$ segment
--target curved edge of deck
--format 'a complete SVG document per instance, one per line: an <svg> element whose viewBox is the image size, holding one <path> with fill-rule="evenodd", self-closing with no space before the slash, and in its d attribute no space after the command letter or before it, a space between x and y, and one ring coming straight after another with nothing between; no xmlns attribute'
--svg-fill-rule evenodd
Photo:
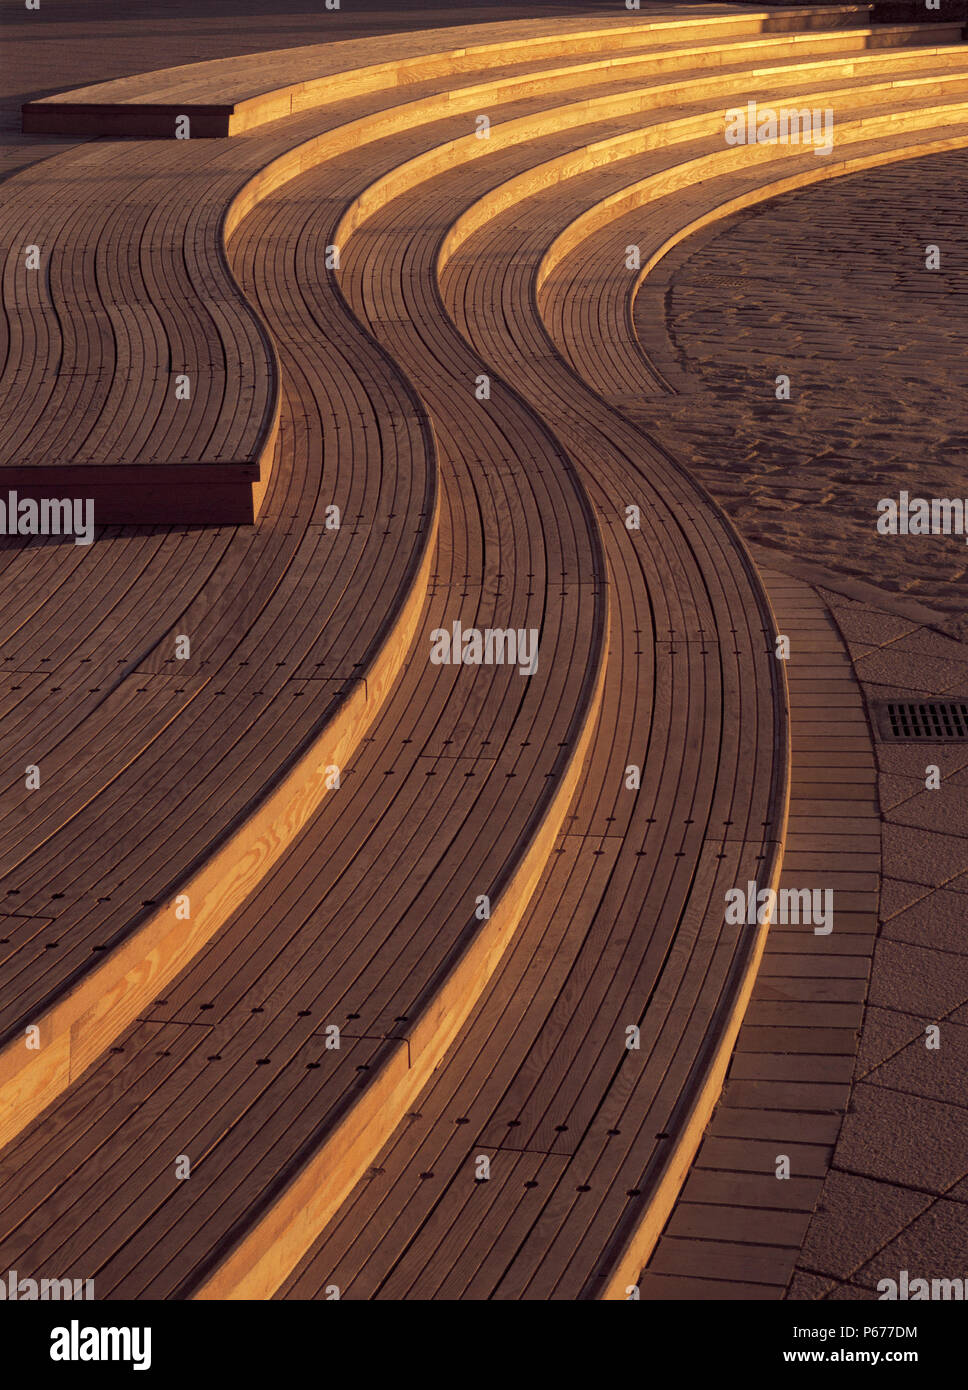
<svg viewBox="0 0 968 1390"><path fill-rule="evenodd" d="M672 1141L646 1181L648 1188L641 1206L630 1210L624 1223L603 1253L601 1265L610 1271L605 1278L588 1282L582 1296L602 1300L626 1300L657 1244L682 1189L722 1091L766 947L770 926L769 918L747 940L745 950L737 953L729 977L679 1103L680 1116L672 1122L676 1127ZM790 699L785 669L778 661L774 687L775 780L771 796L772 837L764 884L775 893L779 887L788 827L792 770ZM743 538L711 494L690 475L690 479L730 535L760 607L766 629L775 636L779 630L768 592Z"/></svg>
<svg viewBox="0 0 968 1390"><path fill-rule="evenodd" d="M670 1126L675 1136L670 1151L661 1157L642 1185L647 1189L642 1202L629 1212L603 1254L599 1273L585 1284L583 1298L626 1299L652 1254L682 1188L721 1093L767 943L769 923L763 923L734 964L729 988L724 990L679 1104L680 1118ZM776 892L782 871L792 773L789 693L784 671L776 683L782 694L776 728L783 747L776 762L782 776L771 797L774 812L767 881ZM648 263L634 283L630 304L645 277L670 247L710 221L726 216L738 207L776 195L801 179L776 180L716 207L677 231ZM595 228L610 220L609 213L616 205L629 211L625 197L619 194L590 210L557 238L542 262L535 282L538 290L552 267ZM480 227L507 199L500 187L463 213L443 242L437 271L470 230ZM767 590L741 536L709 493L697 484L710 508L722 518L747 571L769 631L779 632ZM866 153L802 175L802 181L809 182L898 157L897 150ZM928 142L927 148L947 147L952 139ZM908 154L926 152L925 144ZM952 137L962 145L968 136Z"/></svg>

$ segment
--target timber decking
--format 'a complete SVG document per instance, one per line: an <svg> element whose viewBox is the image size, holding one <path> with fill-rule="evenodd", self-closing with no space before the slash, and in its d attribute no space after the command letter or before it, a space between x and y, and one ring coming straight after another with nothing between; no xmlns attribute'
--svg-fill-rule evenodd
<svg viewBox="0 0 968 1390"><path fill-rule="evenodd" d="M280 1044L290 1063L255 1072L249 1051L228 1075L252 1074L237 1096L224 1068L209 1069L198 1086L227 1086L226 1106L243 1103L231 1140L217 1152L225 1160L260 1096L268 1120L291 1091L290 1106L306 1106L324 1080L334 1108L361 1088L351 1056L330 1054L340 1065L319 1079L291 1060L332 1015L348 988L367 1011L359 1031L391 1040L367 1052L379 1102L381 1084L414 1086L422 1079L420 1045L425 1040L431 1066L441 1044L433 1028L420 1038L420 996L432 977L432 952L452 975L466 958L483 981L488 963L475 958L475 946L499 952L529 891L527 876L544 861L541 828L550 806L560 821L570 798L569 765L580 766L580 732L596 689L605 612L594 545L578 496L569 501L569 464L527 411L503 402L503 425L467 417L466 401L479 365L455 339L443 375L436 358L449 327L438 315L426 327L417 315L418 337L446 483L438 564L419 646L359 773L352 767L345 794L326 803L332 812L286 863L286 873L301 872L288 920L278 924L279 880L275 876L237 925L236 943L251 934L262 959L238 981L231 978L247 959L244 950L231 951L221 1008L233 1033L232 994L255 988L263 1002L282 933L289 938L294 978L282 975L278 988L287 995L299 989L313 1016L293 1008ZM507 669L474 671L429 666L427 632L456 618L466 626L534 626L542 631L540 671L528 680ZM189 1240L199 1219L194 1208L185 1214L185 1251L173 1272L164 1269L172 1247L158 1246L154 1269L147 1256L125 1271L133 1246L117 1251L117 1273L170 1291L210 1258L214 1244ZM329 167L280 201L279 217L299 226L307 209L318 206L321 185L341 173ZM220 998L211 956L206 956L186 998L211 1003ZM475 931L473 862L481 863L476 885L495 899L490 924ZM324 926L349 910L346 894L361 882L360 920L354 931ZM227 1238L249 1205L258 1184L242 1189L243 1206L217 1203ZM491 488L469 474L463 459L486 458L497 473ZM320 1146L324 1110L309 1114L305 1143ZM408 1042L392 1042L394 1018L416 1017ZM164 1107L173 1126L199 1110L188 1102ZM80 1186L105 1162L98 1149L74 1180ZM448 1028L460 1021L460 997L449 1008ZM204 1204L207 1185L202 1172L192 1188ZM158 1215L162 1234L174 1215L170 1206ZM239 1171L230 1165L222 1177L234 1187ZM182 1072L170 1083L175 1093L187 1084ZM274 1011L266 1021L279 1032L283 1021ZM324 845L336 863L320 861ZM69 1220L52 1234L63 1239ZM197 1003L188 1017L205 1017ZM399 1058L411 1065L400 1078ZM238 1023L252 1022L248 1006ZM88 1142L104 1143L105 1129ZM166 1163L155 1182L168 1180ZM270 1143L280 1137L265 1124Z"/></svg>
<svg viewBox="0 0 968 1390"><path fill-rule="evenodd" d="M336 1286L352 1297L515 1296L574 1296L581 1283L569 1286L567 1256L543 1248L564 1226L569 1178L581 1173L580 1148L570 1136L574 1117L562 1095L579 1066L565 1036L568 1024L552 1014L533 1021L531 1038L515 1019L500 1028L502 1075L517 1063L524 1078L504 1095L508 1113L516 1115L514 1100L535 1093L537 1075L553 1108L538 1130L528 1115L505 1122L525 1131L499 1141L493 1076L493 1046L488 1046L505 1000L516 997L515 984L528 1002L535 986L522 986L513 978L500 980L480 1012L482 1020L412 1117L286 1289L290 1297L321 1296L324 1288ZM490 241L468 245L466 279L505 275L511 286L500 298L505 324L528 298L526 284L514 283L515 274L528 274L517 238L497 252ZM608 358L586 312L597 303L594 285L580 293L569 279L558 309L575 315L561 334L571 345L580 344L601 368ZM476 299L463 305L465 333L494 324L498 294L487 283ZM587 1204L600 1219L611 1194L614 1211L621 1211L621 1197L580 1182L577 1190L596 1191ZM476 1160L479 1155L490 1157L498 1187L477 1193ZM570 846L561 841L558 852L569 855L568 869L585 843L578 834ZM546 205L529 216L545 233L554 225ZM563 986L557 974L541 1004L551 1010ZM537 944L529 957L522 942L520 969L536 973L532 960L543 953ZM545 883L550 903L556 904L562 890L561 875ZM508 364L517 383L527 371L527 356ZM483 214L491 239L500 236L490 207ZM534 928L536 941L553 930L546 917ZM791 842L790 870L794 878L802 868ZM607 1186L609 1165L604 1158L595 1176ZM594 1058L608 1047L601 1036L588 1050ZM511 215L518 230L525 215L519 202ZM621 257L606 262L612 277ZM574 981L568 1007L574 1011Z"/></svg>
<svg viewBox="0 0 968 1390"><path fill-rule="evenodd" d="M604 523L616 613L603 716L579 804L571 817L526 925L521 944L479 1008L473 1027L400 1136L290 1288L295 1297L335 1283L349 1297L570 1296L600 1288L599 1260L610 1276L653 1193L637 1187L641 1175L664 1149L656 1139L689 1077L691 1056L686 1028L711 1011L700 984L719 978L736 944L720 938L721 892L748 868L769 878L772 849L762 827L782 808L782 767L768 734L778 716L765 614L756 628L756 592L728 527L681 504L689 484L589 395L582 402L574 379L558 381L539 325L528 313L528 285L544 246L545 211L518 204L510 217L489 220L487 233L461 251L462 272L446 270L441 288L463 331L504 376L535 397L571 447ZM455 209L458 182L465 200L473 193L462 170L419 190L429 260ZM623 523L625 500L642 502L643 530L636 542ZM626 767L645 757L639 793L625 788ZM642 1026L641 1050L624 1048L629 1023ZM475 1181L479 1155L492 1163L488 1182ZM664 607L644 626L650 599L662 594ZM397 1184L384 1173L396 1175L402 1149L409 1161ZM413 215L401 197L400 224ZM533 245L521 245L526 217Z"/></svg>
<svg viewBox="0 0 968 1390"><path fill-rule="evenodd" d="M716 1095L761 942L722 930L723 888L778 872L786 761L782 688L759 580L727 523L677 466L571 373L545 333L532 299L551 236L614 193L656 176L676 196L649 213L655 248L690 215L688 159L725 173L716 195L775 176L770 153L722 158L722 100L743 87L737 70L697 88L689 117L636 76L610 84L606 101L577 70L572 84L494 87L501 113L489 143L465 135L478 94L413 101L387 119L373 94L224 146L156 146L168 174L192 172L203 247L217 246L227 205L234 271L280 353L283 387L279 459L259 528L210 552L214 589L194 600L225 668L179 678L161 647L134 668L166 733L172 693L194 681L177 710L186 722L235 692L222 742L199 738L212 772L191 785L169 862L229 818L244 793L263 797L282 767L308 775L296 700L347 698L380 640L395 653L336 757L323 750L318 705L309 718L321 763L342 763L340 790L289 802L232 897L211 858L213 905L200 925L170 922L149 971L115 953L141 983L106 1002L73 1063L41 1097L71 1089L3 1155L3 1169L31 1175L2 1205L7 1262L97 1277L99 1296L270 1295L332 1218L323 1246L291 1287L331 1284L335 1239L359 1288L573 1296L623 1292L656 1238ZM838 116L863 115L865 147L896 157L904 127L922 122L926 147L946 120L964 121L960 68L947 51L897 54L898 74L934 76L904 100L885 85L886 56L832 58L809 77L771 74L779 92L836 93ZM453 1045L476 1077L465 1094L449 1060L418 1105L458 1104L478 1143L446 1139L445 1192L426 1184L390 1240L354 1186ZM539 673L429 665L429 632L458 618L464 626L540 628ZM316 473L329 426L345 468L343 516L370 515L373 476L389 491L358 548L358 583L319 585L327 493ZM138 849L186 798L185 723L171 729L160 798L133 761L120 814L141 808L148 824L123 840L111 872L137 871L130 892L155 897ZM59 921L45 860L32 860L28 885L41 873L15 969L32 973L50 925L72 927L70 950L89 944L91 903L79 895ZM98 705L91 724L91 769L75 776L79 810L64 818L59 860L88 875L75 843L90 804L89 852L98 853ZM513 1040L497 1060L489 1032L507 1002ZM493 1185L473 1182L466 1160L479 1152L492 1159ZM643 497L641 534L626 530L623 507ZM170 558L151 536L160 561L149 592L162 592ZM514 985L548 968L534 1001ZM177 1155L193 1158L192 1182L173 1180ZM623 1046L630 1021L643 1028L638 1057ZM638 795L623 786L629 761L643 766ZM440 526L428 515L437 452ZM338 276L323 265L331 237L342 252ZM541 308L554 325L554 283L545 281ZM348 1047L327 1049L325 1028L336 1023ZM177 245L189 224L173 212L167 231ZM491 400L474 399L480 373L491 375ZM473 912L482 892L493 898L490 920ZM358 632L360 603L373 599L368 629ZM493 1071L487 1105L467 1113Z"/></svg>
<svg viewBox="0 0 968 1390"><path fill-rule="evenodd" d="M270 324L284 337L291 378L283 423L287 466L269 495L267 525L222 538L215 564L199 565L211 543L189 533L121 544L152 559L148 570L120 594L112 577L119 559L111 545L96 544L46 606L24 582L25 626L7 649L37 644L71 589L79 616L67 650L95 673L86 707L76 711L75 681L64 679L59 701L43 686L45 720L31 719L8 734L14 768L33 762L43 769L40 791L26 793L21 774L8 792L3 833L6 901L22 916L54 916L59 944L41 959L8 961L1 986L9 1078L30 1062L48 1073L4 1109L5 1133L68 1079L48 1035L40 1056L23 1053L23 1027L68 1006L72 1011L55 1035L58 1043L92 1000L103 996L131 1018L207 932L221 923L304 823L325 791L315 767L343 760L363 733L406 654L424 597L437 505L433 438L412 392L342 303L323 265L325 242L314 237L308 249L277 245L252 280ZM174 889L194 898L191 927L174 920ZM112 998L120 980L150 954L126 1001ZM181 560L190 562L188 590L170 607ZM91 603L91 583L101 560L105 570L104 602ZM73 1075L95 1056L75 1033ZM347 522L337 533L326 529L326 506L338 504ZM175 660L175 636L190 635L193 660ZM118 954L132 933L142 953L127 962ZM175 958L157 955L167 927ZM29 671L36 659L15 654L15 668ZM318 362L321 341L329 341L327 369ZM205 864L206 848L223 863ZM55 659L52 685L62 680Z"/></svg>
<svg viewBox="0 0 968 1390"><path fill-rule="evenodd" d="M92 143L27 169L7 180L1 230L7 250L3 282L5 320L0 418L0 484L23 495L91 497L100 523L252 522L268 481L278 420L278 383L272 347L263 326L239 293L223 261L217 230L219 183L198 202L178 208L178 173L192 166L176 149L146 159L138 148ZM27 266L27 248L36 247L39 268Z"/></svg>
<svg viewBox="0 0 968 1390"><path fill-rule="evenodd" d="M217 249L219 233L225 214L225 205L230 204L227 227L233 226L239 216L280 182L292 177L294 171L306 163L312 163L326 157L352 159L348 151L357 147L363 138L374 139L378 133L388 131L387 118L377 100L377 111L372 111L373 98L360 98L361 104L355 113L345 109L320 111L291 123L284 123L285 135L281 131L263 141L247 141L231 142L220 154L212 153L212 146L196 145L190 158L199 160L191 185L198 198L188 205L192 213L187 223L177 216L171 224L170 233L175 244L186 244L186 237L198 235L198 227L202 228L201 245ZM217 717L219 701L224 703L224 688L207 680L199 683L196 677L196 684L186 687L182 681L169 681L165 688L157 679L147 684L141 681L118 692L118 699L128 694L154 695L155 702L147 709L148 717L163 723L163 730L173 742L181 737L181 724L168 728L171 712L170 696L188 693L191 699L191 714L196 721L210 699L213 705L213 717ZM89 833L99 854L103 845L99 817L104 804L100 799L92 799L90 779L100 774L96 766L80 770L81 775L75 774L74 782L67 790L77 797L78 806L91 808L87 816L88 831L82 821L81 826L71 820L70 806L58 808L63 817L67 811L63 835L71 838L70 854L85 874L90 875L89 863L85 863L83 852L83 836ZM443 109L453 110L455 104L472 111L476 95L476 88L469 98L466 94L457 104L452 93L442 98L417 98L405 105L400 116L395 118L396 126L403 131L412 130L415 122L436 115ZM63 912L71 908L69 887L79 881L76 876L63 886L59 885L40 901L21 902L18 907L26 916L50 911L53 892L59 895L57 901L65 904L56 911ZM148 883L146 893L142 883L142 897L131 899L135 917L128 928L113 930L109 943L119 943L133 930L136 937L140 935L137 909L157 901L159 890L156 883ZM619 84L619 95L605 99L604 108L611 111L627 109L634 114L643 99L634 85L635 78ZM126 780L138 787L138 795L143 796L140 790L148 760L142 755L132 763L127 749L122 745L116 755ZM156 148L161 151L159 158L169 175L177 169L184 175L188 167L188 152L175 141ZM87 896L116 904L113 892L117 888L115 860L105 866L108 875L106 887L100 889L88 881ZM238 898L239 894L237 890L227 895L222 894L208 915L207 934L224 920L230 908ZM21 811L17 829L17 842L32 873L38 861L26 859L29 851L30 822ZM545 99L539 88L539 92L527 99L521 97L504 108L506 114L525 113L541 107ZM279 327L294 328L297 341L305 339L303 346L310 351L317 331L316 324L290 324L283 318ZM570 123L593 119L602 107L602 102L578 103L569 117ZM60 1028L62 1034L65 1026L69 1027L80 1014L83 997L75 991L72 1002ZM520 119L516 122L506 122L513 142L520 143L529 135L530 127ZM897 54L905 72L910 70L909 60L912 56L930 64L937 49L914 55ZM120 971L113 965L112 987L130 971L140 958L133 953ZM129 1020L138 1004L135 996L129 996L131 1010L126 1016L116 1008L113 999L109 1011L120 1020L119 1027ZM245 746L237 743L233 725L228 731L231 745L239 756L245 756ZM213 777L216 764L221 774L222 745L212 749ZM35 1088L36 1094L48 1099L51 1077L46 1077L42 1087ZM161 882L161 893L173 890L176 881L173 874ZM237 802L228 804L224 809L225 823L231 824ZM447 131L448 122L428 126L426 138L432 139L434 130ZM75 1037L74 1044L79 1059L88 1059L90 1055ZM38 801L26 801L29 808L44 811L46 794ZM99 972L100 985L91 987L95 994L105 994L104 971ZM116 921L120 914L117 906L101 910ZM120 775L109 763L107 780L109 785ZM74 902L73 909L76 917L82 915L87 903ZM264 698L264 690L255 688L255 682L248 682L247 688L260 698ZM43 832L44 842L53 838L45 820L39 828ZM146 736L137 722L133 727L133 737L140 740ZM58 1065L57 1074L62 1085L65 1079L64 1058ZM833 73L839 72L844 59L830 59ZM460 123L464 118L456 116L449 121L450 129L461 129ZM134 668L140 674L141 669L158 676L150 661L143 666ZM48 1068L57 1054L49 1047L44 1062ZM323 132L314 136L309 134L317 121L322 122ZM357 119L339 128L335 123L355 114ZM53 958L47 958L44 975L51 970L56 974ZM257 880L258 874L248 877L241 886L247 889ZM649 105L655 106L657 95L646 92L644 96ZM101 718L115 718L112 706L101 712ZM227 603L220 614L227 622L232 616ZM18 897L22 891L18 882L7 891ZM158 736L150 733L149 741L142 746L153 748ZM96 930L98 923L85 914L84 922ZM61 160L48 161L48 168L61 169ZM140 991L142 1003L149 985L142 980ZM578 67L579 80L588 79L586 68ZM64 923L74 937L75 929L69 916ZM556 116L549 118L552 126L562 117L560 105ZM75 956L75 968L82 975L87 973ZM264 167L265 173L252 177L253 167ZM355 175L359 180L372 171L369 163L366 170ZM311 672L315 678L323 673L315 663ZM140 146L129 147L133 157L140 155ZM162 909L162 915L170 919L171 909L169 905ZM131 672L131 660L123 663L126 675ZM215 252L209 248L204 254L210 262ZM366 154L357 157L372 161L372 149ZM333 209L334 221L340 206L337 198ZM632 115L621 118L635 126L635 119ZM237 845L231 845L230 854L238 857ZM863 55L865 65L872 58L882 55ZM356 663L346 662L347 676ZM217 867L212 881L217 884L220 871ZM202 604L206 610L211 604L207 595ZM24 1062L22 1053L17 1049L17 1063ZM425 137L415 134L418 148ZM482 142L475 142L475 151L481 153ZM493 84L498 93L503 90L499 81ZM161 814L168 814L170 804L161 808ZM459 145L460 151L467 151L467 141ZM99 952L108 942L96 942ZM548 129L549 117L544 117L543 128ZM150 825L150 816L145 815L146 831ZM33 1071L37 1072L39 1059L34 1059ZM284 600L284 590L276 595L279 601ZM453 159L455 147L451 146L448 157ZM844 36L834 35L839 46ZM958 73L951 73L951 81L957 81ZM919 32L915 27L909 31L912 36ZM185 186L183 179L178 182L181 191ZM715 90L714 83L709 89L710 97ZM195 937L196 949L202 938ZM195 825L189 825L190 832L195 833ZM130 846L130 839L124 848L126 854ZM94 724L95 742L99 735ZM517 87L511 87L512 94L517 94ZM234 621L239 622L239 614L234 614ZM284 540L280 543L284 549L288 542ZM131 746L136 751L140 746L136 743ZM297 823L304 818L305 807ZM137 950L133 939L131 951ZM265 538L257 535L256 543ZM436 161L437 155L431 154L431 159ZM14 1027L10 1037L17 1035ZM849 60L860 63L862 58ZM245 656L244 661L249 662L252 658ZM98 687L94 687L91 693L97 693ZM335 331L328 324L327 331ZM81 853L77 842L81 839ZM99 1021L99 1028L107 1025ZM185 206L179 199L178 207ZM286 833L293 834L291 826ZM811 35L811 45L816 40ZM398 649L397 659L402 659ZM271 714L267 708L266 719ZM425 517L425 510L418 514ZM662 94L660 83L659 100ZM579 87L578 94L585 90ZM318 534L314 539L319 544ZM27 1016L35 1019L34 1013ZM103 1042L103 1033L98 1039ZM599 72L598 81L603 79ZM217 830L217 824L210 827ZM7 1063L11 1060L8 1052ZM150 933L146 940L151 941Z"/></svg>

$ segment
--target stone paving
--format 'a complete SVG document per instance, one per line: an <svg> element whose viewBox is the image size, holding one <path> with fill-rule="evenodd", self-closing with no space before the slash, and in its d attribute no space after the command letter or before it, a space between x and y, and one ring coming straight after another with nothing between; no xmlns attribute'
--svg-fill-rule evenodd
<svg viewBox="0 0 968 1390"><path fill-rule="evenodd" d="M876 1283L908 1269L911 1278L963 1277L968 1238L968 800L968 745L949 744L909 747L877 742L882 829L882 881L878 936L851 1101L817 1211L809 1227L790 1297L877 1298ZM867 700L932 698L937 683L953 678L950 693L968 696L968 644L953 642L929 628L901 621L895 614L852 602L832 591L822 591L846 639ZM926 770L933 763L940 771L940 787L926 790ZM926 1027L940 1027L938 1050L926 1047Z"/></svg>

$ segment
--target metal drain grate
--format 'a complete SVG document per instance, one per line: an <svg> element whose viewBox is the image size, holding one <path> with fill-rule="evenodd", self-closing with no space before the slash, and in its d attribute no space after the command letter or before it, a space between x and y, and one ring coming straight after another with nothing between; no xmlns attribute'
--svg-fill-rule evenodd
<svg viewBox="0 0 968 1390"><path fill-rule="evenodd" d="M929 742L943 742L968 739L968 701L891 702L880 702L877 710L879 730L882 738L892 740L907 740Z"/></svg>

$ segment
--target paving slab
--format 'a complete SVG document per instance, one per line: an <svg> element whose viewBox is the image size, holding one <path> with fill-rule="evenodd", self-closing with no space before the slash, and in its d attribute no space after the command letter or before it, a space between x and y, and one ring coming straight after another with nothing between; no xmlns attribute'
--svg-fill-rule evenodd
<svg viewBox="0 0 968 1390"><path fill-rule="evenodd" d="M836 1151L836 1165L854 1173L938 1195L968 1173L968 1109L882 1087L863 1080L853 1087L850 1112L846 1115Z"/></svg>
<svg viewBox="0 0 968 1390"><path fill-rule="evenodd" d="M900 1271L907 1270L910 1281L915 1278L964 1281L968 1274L968 1205L948 1200L941 1200L933 1203L853 1275L855 1284L875 1288L881 1279L900 1281Z"/></svg>
<svg viewBox="0 0 968 1390"><path fill-rule="evenodd" d="M798 1262L798 1270L838 1280L848 1280L868 1257L870 1251L885 1246L933 1203L930 1196L890 1184L835 1170L830 1172L824 1185L822 1199L811 1219Z"/></svg>

